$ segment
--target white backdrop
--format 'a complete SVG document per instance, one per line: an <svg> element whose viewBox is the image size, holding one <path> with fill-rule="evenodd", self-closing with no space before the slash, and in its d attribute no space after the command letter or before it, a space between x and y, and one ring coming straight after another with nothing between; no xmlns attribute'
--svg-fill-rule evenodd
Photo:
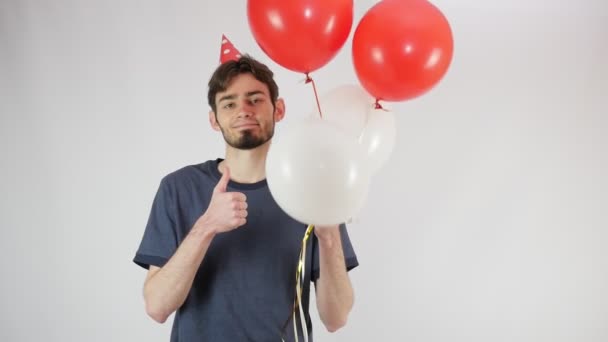
<svg viewBox="0 0 608 342"><path fill-rule="evenodd" d="M335 334L325 333L315 311L314 321L317 341L370 341L468 342L527 341L608 341L608 137L608 2L601 0L561 1L435 0L450 21L455 34L455 55L451 68L441 84L423 98L393 105L397 115L397 144L390 162L375 179L367 203L350 232L362 266L351 273L357 300L347 326ZM150 205L161 177L179 167L223 155L223 140L207 124L206 82L218 61L221 33L225 33L242 52L249 52L275 69L289 113L282 127L313 109L312 89L301 76L281 68L266 57L257 46L247 25L245 1L69 1L0 1L0 229L0 341L168 341L171 321L159 326L145 315L141 291L145 272L131 262L145 226ZM373 1L356 1L356 15L350 37L340 54L314 76L321 93L341 84L357 82L349 53L354 26Z"/></svg>

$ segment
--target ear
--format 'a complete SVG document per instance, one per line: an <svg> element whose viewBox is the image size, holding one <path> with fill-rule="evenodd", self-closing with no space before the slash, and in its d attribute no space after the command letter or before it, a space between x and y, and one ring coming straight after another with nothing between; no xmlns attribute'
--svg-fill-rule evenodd
<svg viewBox="0 0 608 342"><path fill-rule="evenodd" d="M275 105L274 118L275 122L279 122L280 121L284 118L285 114L285 104L284 99L280 98L276 101Z"/></svg>
<svg viewBox="0 0 608 342"><path fill-rule="evenodd" d="M220 127L217 121L215 112L212 110L210 110L209 113L209 122L212 128L217 131L220 131Z"/></svg>

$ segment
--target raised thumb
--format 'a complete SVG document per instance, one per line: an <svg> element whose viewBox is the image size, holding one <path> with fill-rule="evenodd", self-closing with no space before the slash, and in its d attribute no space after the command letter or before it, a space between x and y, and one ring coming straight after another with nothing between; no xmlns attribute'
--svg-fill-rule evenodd
<svg viewBox="0 0 608 342"><path fill-rule="evenodd" d="M215 188L216 191L221 192L226 192L228 183L229 183L230 179L230 171L228 167L229 166L225 166L225 170L221 178Z"/></svg>

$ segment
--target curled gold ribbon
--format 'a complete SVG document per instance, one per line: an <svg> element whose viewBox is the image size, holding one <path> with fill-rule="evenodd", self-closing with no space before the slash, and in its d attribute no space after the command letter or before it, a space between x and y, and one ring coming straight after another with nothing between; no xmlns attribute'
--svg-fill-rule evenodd
<svg viewBox="0 0 608 342"><path fill-rule="evenodd" d="M300 325L302 329L304 337L304 342L308 342L308 331L302 305L302 294L304 285L305 277L306 251L306 244L314 228L314 225L309 225L307 228L302 241L301 251L300 251L296 275L296 285L294 303L291 316L293 319L294 333L295 341L298 342L298 336L296 316L299 311L300 316ZM288 318L282 329L283 333L281 339L284 342L284 332L289 322L290 318Z"/></svg>

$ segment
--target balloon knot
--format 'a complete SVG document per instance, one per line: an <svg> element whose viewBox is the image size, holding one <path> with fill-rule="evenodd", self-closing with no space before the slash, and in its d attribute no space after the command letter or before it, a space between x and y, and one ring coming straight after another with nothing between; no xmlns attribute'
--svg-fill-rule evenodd
<svg viewBox="0 0 608 342"><path fill-rule="evenodd" d="M309 73L304 74L306 75L306 78L305 83L307 84L313 81L309 74Z"/></svg>
<svg viewBox="0 0 608 342"><path fill-rule="evenodd" d="M376 99L375 105L375 109L384 109L380 103L379 104L379 99Z"/></svg>

